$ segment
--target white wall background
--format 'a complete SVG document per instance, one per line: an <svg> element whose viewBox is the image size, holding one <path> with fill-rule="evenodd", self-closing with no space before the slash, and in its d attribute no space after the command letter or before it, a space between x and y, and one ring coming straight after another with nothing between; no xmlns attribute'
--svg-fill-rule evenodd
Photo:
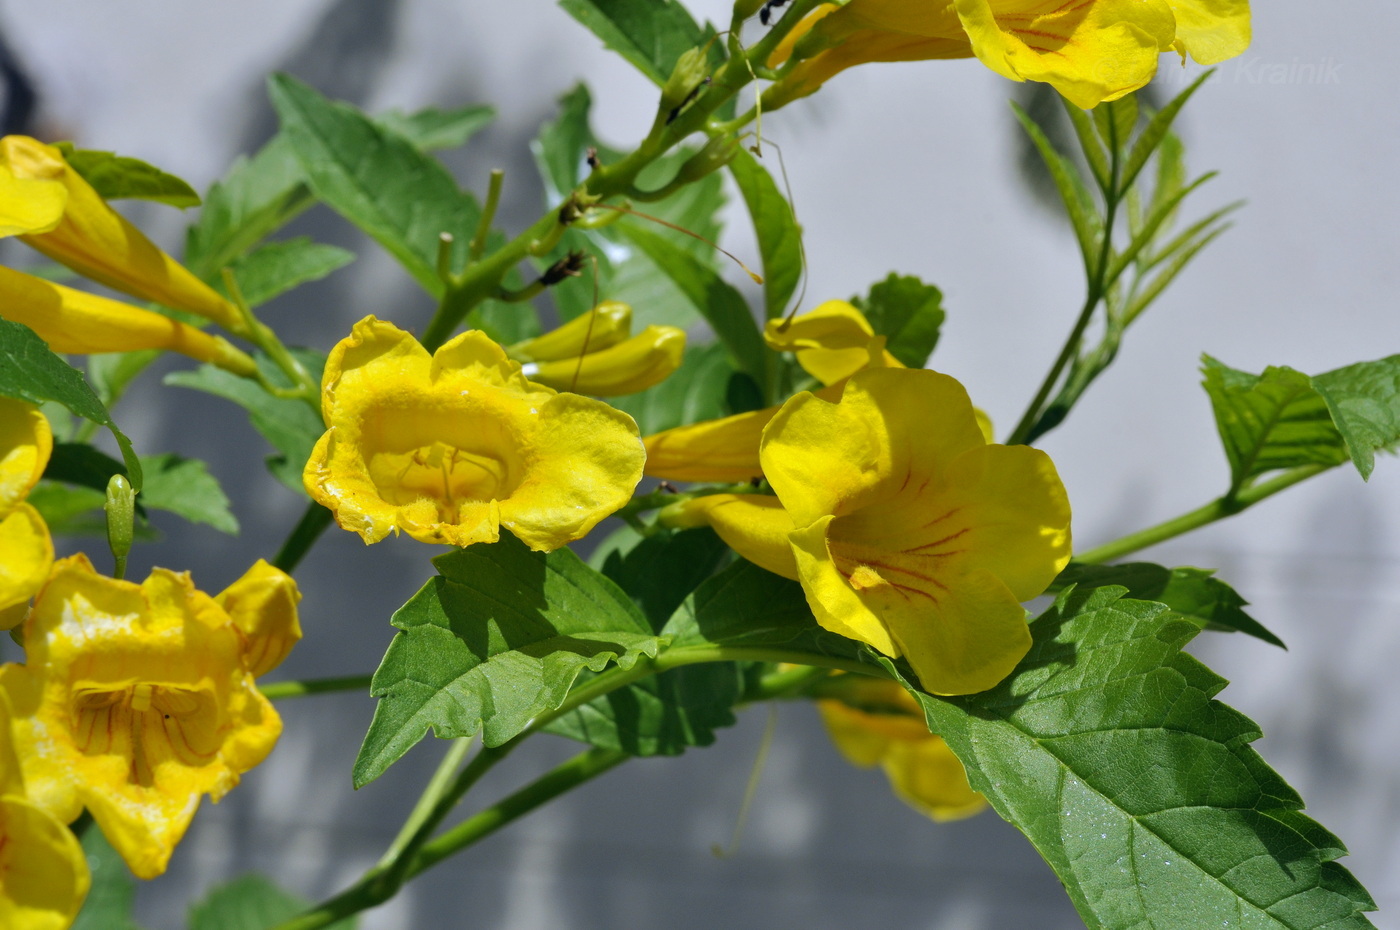
<svg viewBox="0 0 1400 930"><path fill-rule="evenodd" d="M1396 103L1398 7L1280 0L1256 9L1254 46L1199 94L1180 123L1194 170L1220 169L1193 211L1248 197L1235 229L1209 249L1130 335L1115 367L1092 389L1068 424L1046 439L1075 502L1077 541L1088 547L1195 507L1223 490L1227 474L1195 367L1202 350L1249 371L1284 363L1309 373L1400 352ZM754 710L710 750L630 764L424 877L361 926L533 928L910 926L941 930L1080 927L1052 875L1021 837L991 815L944 827L923 821L890 798L878 774L850 769L832 751L808 707L788 707L740 850L719 860L708 849L728 837L764 722ZM502 112L494 126L448 160L462 184L481 190L490 168L508 169L503 220L518 230L541 210L525 143L577 78L592 85L600 133L620 146L642 136L654 107L654 90L547 0L212 0L0 0L0 32L38 85L44 134L148 159L202 187L272 127L259 82L268 69L283 68L371 109L491 102ZM811 260L808 303L859 293L892 270L919 275L943 287L950 316L933 365L960 378L1005 429L1039 382L1083 297L1073 243L1053 216L1032 208L1016 173L1010 85L973 62L870 66L846 73L816 98L765 119L764 132L782 145ZM1382 458L1369 486L1340 468L1242 516L1146 554L1160 563L1216 566L1290 646L1288 653L1242 637L1203 636L1193 651L1234 682L1222 697L1260 722L1267 736L1257 747L1306 797L1310 812L1351 846L1350 866L1381 904L1377 927L1400 928L1400 773L1394 721L1400 710L1400 465ZM348 790L348 768L373 707L368 697L344 696L284 704L284 744L220 806L202 810L169 875L141 890L140 918L154 929L180 926L189 896L252 867L315 899L342 887L380 855L442 749L430 741L357 797ZM140 447L208 458L232 496L246 532L233 541L171 525L169 541L136 554L133 575L152 562L192 570L202 587L216 591L278 542L302 508L261 470L262 440L235 421L219 436L186 424L230 413L213 399L158 388L151 378L123 411ZM332 676L371 669L391 635L386 618L430 573L422 546L404 539L367 553L354 537L333 531L303 569L307 634L287 674ZM303 341L326 347L366 312L421 328L431 309L395 267L332 217L310 215L295 230L362 251L359 264L274 306L269 319ZM572 743L544 742L517 754L477 791L492 800L576 750ZM173 245L183 219L161 208L140 214ZM369 593L350 581L390 564L395 573ZM726 3L690 3L698 15L727 20ZM737 214L731 249L754 254ZM1186 79L1164 58L1169 88Z"/></svg>

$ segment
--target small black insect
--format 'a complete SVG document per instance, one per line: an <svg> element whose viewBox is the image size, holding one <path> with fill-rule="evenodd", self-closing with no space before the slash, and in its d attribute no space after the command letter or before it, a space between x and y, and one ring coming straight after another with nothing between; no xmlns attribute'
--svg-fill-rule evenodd
<svg viewBox="0 0 1400 930"><path fill-rule="evenodd" d="M759 16L761 23L765 26L770 25L772 12L786 4L787 0L767 0L759 12Z"/></svg>

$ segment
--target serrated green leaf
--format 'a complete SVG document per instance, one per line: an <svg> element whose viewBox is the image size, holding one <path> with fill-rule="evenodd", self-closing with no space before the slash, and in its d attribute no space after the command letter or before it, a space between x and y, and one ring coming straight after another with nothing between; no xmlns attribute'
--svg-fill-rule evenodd
<svg viewBox="0 0 1400 930"><path fill-rule="evenodd" d="M381 698L352 773L357 788L378 777L432 728L439 738L469 736L481 730L486 746L497 746L523 731L537 715L559 707L581 671L602 671L610 662L629 668L643 655L655 656L664 641L653 634L641 612L615 584L589 568L568 549L537 554L504 532L500 543L476 545L433 559L439 573L392 617L399 630L371 684L371 695Z"/></svg>
<svg viewBox="0 0 1400 930"><path fill-rule="evenodd" d="M406 138L417 147L424 150L440 150L460 147L477 132L492 122L496 115L495 109L488 105L473 105L451 110L428 108L408 114L398 111L390 111L374 118L379 125Z"/></svg>
<svg viewBox="0 0 1400 930"><path fill-rule="evenodd" d="M1261 734L1251 720L1213 699L1226 682L1180 650L1200 629L1159 604L1123 599L1122 587L1069 592L1031 626L1035 644L1014 672L997 687L977 695L941 699L913 692L923 706L930 728L948 742L965 765L973 787L985 794L999 814L1024 832L1056 872L1087 925L1098 930L1193 930L1225 926L1269 930L1362 930L1373 926L1361 913L1375 908L1365 890L1334 860L1346 853L1340 841L1302 813L1302 800L1248 745ZM892 662L880 660L888 672L899 675Z"/></svg>
<svg viewBox="0 0 1400 930"><path fill-rule="evenodd" d="M1170 569L1153 563L1131 562L1111 565L1072 563L1055 579L1050 590L1059 591L1073 585L1086 589L1116 585L1125 587L1130 598L1163 603L1179 615L1200 623L1206 629L1228 632L1242 632L1282 648L1287 648L1281 640L1243 610L1248 603L1226 583L1214 577L1214 571L1189 567Z"/></svg>
<svg viewBox="0 0 1400 930"><path fill-rule="evenodd" d="M604 748L619 749L637 755L676 755L689 747L712 743L715 729L734 723L733 706L743 692L744 674L735 663L716 663L671 670L612 692L550 723L546 731ZM616 551L605 560L604 573L630 595L654 629L660 630L686 597L726 559L729 550L710 529L703 529L664 533L645 538L624 555Z"/></svg>
<svg viewBox="0 0 1400 930"><path fill-rule="evenodd" d="M473 196L460 190L443 166L397 133L386 130L351 105L329 101L312 88L286 75L275 75L269 79L270 95L292 148L315 195L376 240L395 257L429 294L440 297L445 287L436 270L440 233L453 234L452 268L460 268L479 221L480 209Z"/></svg>
<svg viewBox="0 0 1400 930"><path fill-rule="evenodd" d="M1063 106L1077 137L1086 160L1101 190L1107 194L1111 189L1111 172L1107 154L1098 136L1090 115L1062 97Z"/></svg>
<svg viewBox="0 0 1400 930"><path fill-rule="evenodd" d="M163 383L211 393L236 403L249 411L251 423L281 455L268 458L268 469L285 485L298 494L305 494L301 474L312 448L326 428L319 414L302 400L275 397L255 382L234 375L209 365L202 365L198 369L174 372L166 376ZM325 357L306 351L293 353L318 383ZM285 382L285 376L260 355L257 360L265 375L276 385Z"/></svg>
<svg viewBox="0 0 1400 930"><path fill-rule="evenodd" d="M250 159L239 156L224 179L210 186L198 222L188 230L184 262L194 273L207 280L218 281L221 270L265 237L298 215L314 202L292 144L285 133L278 133Z"/></svg>
<svg viewBox="0 0 1400 930"><path fill-rule="evenodd" d="M1109 153L1120 153L1126 150L1139 115L1138 105L1134 94L1129 94L1118 99L1101 103L1092 112L1092 120L1105 147Z"/></svg>
<svg viewBox="0 0 1400 930"><path fill-rule="evenodd" d="M53 446L49 462L45 469L44 478L89 488L104 492L111 477L117 474L126 475L124 464L86 443L70 442L56 442Z"/></svg>
<svg viewBox="0 0 1400 930"><path fill-rule="evenodd" d="M304 283L321 279L354 260L354 254L342 248L314 242L309 237L299 237L288 240L267 243L233 262L232 267L240 290L249 307L256 307ZM223 292L223 282L219 281L216 286Z"/></svg>
<svg viewBox="0 0 1400 930"><path fill-rule="evenodd" d="M193 523L205 524L221 532L236 535L239 531L238 521L229 509L229 501L216 478L209 473L204 462L168 454L142 457L146 475L146 483L139 498L147 507L174 513Z"/></svg>
<svg viewBox="0 0 1400 930"><path fill-rule="evenodd" d="M103 199L143 199L156 201L183 209L200 205L200 197L187 182L141 160L104 151L76 149L70 142L60 142L55 145L62 153L67 164L86 180Z"/></svg>
<svg viewBox="0 0 1400 930"><path fill-rule="evenodd" d="M139 490L142 485L141 467L130 441L115 424L106 408L79 372L49 349L46 343L26 326L0 318L0 396L12 397L35 405L50 401L60 404L75 415L106 427L118 444L133 488Z"/></svg>
<svg viewBox="0 0 1400 930"><path fill-rule="evenodd" d="M726 389L734 369L725 348L717 343L687 349L680 367L659 385L639 393L609 399L611 404L634 418L642 435L647 436L673 427L728 415Z"/></svg>
<svg viewBox="0 0 1400 930"><path fill-rule="evenodd" d="M1085 267L1092 274L1098 260L1097 231L1097 220L1086 207L1083 196L1083 185L1072 163L1056 151L1043 131L1022 108L1013 104L1015 115L1031 139L1046 165L1073 227Z"/></svg>
<svg viewBox="0 0 1400 930"><path fill-rule="evenodd" d="M89 535L96 534L105 536L106 519L102 510L106 497L105 492L86 486L75 486L48 481L41 481L31 491L25 500L41 514L53 535L58 536ZM140 525L135 529L139 536Z"/></svg>
<svg viewBox="0 0 1400 930"><path fill-rule="evenodd" d="M89 825L82 838L82 845L91 874L91 887L78 916L72 925L70 930L140 930L132 916L136 882L119 853L114 850L98 828Z"/></svg>
<svg viewBox="0 0 1400 930"><path fill-rule="evenodd" d="M1210 398L1219 433L1231 468L1231 490L1240 490L1249 480L1271 471L1310 465L1336 465L1347 459L1346 443L1334 424L1326 402L1308 376L1287 367L1271 367L1259 376L1232 369L1206 355L1202 358L1203 384Z"/></svg>
<svg viewBox="0 0 1400 930"><path fill-rule="evenodd" d="M1136 140L1123 166L1120 182L1120 190L1125 190L1132 185L1152 154L1168 134L1174 121L1182 108L1199 87L1215 73L1212 68L1204 73L1160 110L1153 115Z"/></svg>
<svg viewBox="0 0 1400 930"><path fill-rule="evenodd" d="M1394 453L1400 442L1400 354L1375 361L1358 363L1315 376L1312 384L1326 403L1334 424L1344 440L1351 459L1364 479L1368 479L1374 465L1374 454L1378 449Z"/></svg>
<svg viewBox="0 0 1400 930"><path fill-rule="evenodd" d="M937 287L925 284L918 278L891 273L884 281L873 284L866 298L853 297L851 302L863 312L876 332L887 337L886 349L908 367L923 368L936 346L946 314L941 305L942 293Z"/></svg>
<svg viewBox="0 0 1400 930"><path fill-rule="evenodd" d="M803 261L800 229L791 206L772 177L747 150L740 149L728 166L740 190L753 223L763 265L765 314L771 319L782 315L801 278Z"/></svg>
<svg viewBox="0 0 1400 930"><path fill-rule="evenodd" d="M674 0L560 0L559 5L600 39L607 48L614 50L659 86L665 85L680 55L689 49L702 45L706 37L684 6Z"/></svg>
<svg viewBox="0 0 1400 930"><path fill-rule="evenodd" d="M714 271L659 235L626 222L618 224L628 238L670 277L691 304L712 326L720 343L725 346L738 369L748 374L768 393L773 381L773 360L747 303L741 294Z"/></svg>
<svg viewBox="0 0 1400 930"><path fill-rule="evenodd" d="M268 878L258 874L249 874L215 888L201 901L192 905L189 914L189 930L262 930L291 919L307 909L309 902L280 888ZM354 917L349 917L328 925L329 930L352 930L357 925Z"/></svg>

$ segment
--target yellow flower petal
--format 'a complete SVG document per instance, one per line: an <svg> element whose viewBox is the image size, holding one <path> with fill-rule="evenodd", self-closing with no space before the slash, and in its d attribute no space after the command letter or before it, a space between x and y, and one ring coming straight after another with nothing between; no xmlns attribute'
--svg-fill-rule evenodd
<svg viewBox="0 0 1400 930"><path fill-rule="evenodd" d="M215 597L216 601L246 638L244 661L251 674L256 678L279 666L302 636L297 607L301 595L295 582L290 575L260 559L244 575Z"/></svg>
<svg viewBox="0 0 1400 930"><path fill-rule="evenodd" d="M769 320L764 335L767 345L776 351L795 352L797 360L806 372L826 385L832 385L867 367L905 367L884 348L884 338L876 336L870 324L859 310L847 301L835 300L825 302L807 313L789 320Z"/></svg>
<svg viewBox="0 0 1400 930"><path fill-rule="evenodd" d="M233 332L243 332L244 324L236 308L159 248L122 216L114 211L78 173L70 169L59 150L26 136L11 135L0 139L0 165L17 179L61 182L67 193L62 220L50 230L23 236L25 242L42 253L93 280L120 291L208 318Z"/></svg>
<svg viewBox="0 0 1400 930"><path fill-rule="evenodd" d="M156 349L176 352L248 377L257 370L252 359L222 338L154 312L63 286L0 266L0 316L33 329L55 352L81 354Z"/></svg>
<svg viewBox="0 0 1400 930"><path fill-rule="evenodd" d="M876 369L852 375L838 404L801 394L789 401L766 428L760 454L765 472L796 527L791 537L799 577L818 623L833 631L865 642L889 656L906 656L925 689L940 694L972 693L994 686L1028 650L1031 640L1020 601L1038 595L1069 559L1069 504L1050 460L1037 450L988 446L963 387L945 375L922 370Z"/></svg>
<svg viewBox="0 0 1400 930"><path fill-rule="evenodd" d="M1165 0L1090 0L1070 5L1052 0L954 0L954 5L979 60L994 71L1015 81L1034 80L1049 83L1074 104L1087 110L1106 100L1116 99L1145 85L1155 75L1159 54L1169 49L1175 39L1175 18Z"/></svg>
<svg viewBox="0 0 1400 930"><path fill-rule="evenodd" d="M53 442L51 429L47 420L35 406L15 399L0 397L0 516L10 513L27 495L42 475L51 455Z"/></svg>
<svg viewBox="0 0 1400 930"><path fill-rule="evenodd" d="M620 396L638 392L660 383L681 365L686 338L684 331L671 326L650 326L637 335L610 347L579 356L550 361L528 362L523 365L523 374L532 381L558 390L598 396Z"/></svg>
<svg viewBox="0 0 1400 930"><path fill-rule="evenodd" d="M330 354L323 381L323 412L329 429L315 447L303 477L309 494L334 512L338 523L371 543L400 530L422 541L462 546L498 540L502 524L534 549L551 550L580 537L627 501L640 478L644 453L632 418L600 402L528 382L500 347L478 332L463 333L431 356L408 334L369 316Z"/></svg>
<svg viewBox="0 0 1400 930"><path fill-rule="evenodd" d="M156 568L141 585L99 576L81 554L58 562L46 586L39 592L25 628L26 664L0 668L0 683L15 709L14 731L29 797L61 820L72 820L85 805L138 878L160 875L205 792L216 801L237 783L241 773L262 760L275 744L282 724L243 666L243 636L211 597L195 589L188 576Z"/></svg>
<svg viewBox="0 0 1400 930"><path fill-rule="evenodd" d="M81 845L71 831L51 815L25 800L15 797L0 797L0 925L11 930L66 930L77 916L90 887L90 873Z"/></svg>
<svg viewBox="0 0 1400 930"><path fill-rule="evenodd" d="M24 619L25 611L13 611L9 608L25 606L47 579L53 562L53 546L47 526L38 512L27 504L19 504L0 524L0 629L10 629Z"/></svg>
<svg viewBox="0 0 1400 930"><path fill-rule="evenodd" d="M632 307L619 301L604 301L588 313L583 314L545 334L510 346L507 351L511 357L529 361L551 361L568 359L609 348L627 339L631 330Z"/></svg>
<svg viewBox="0 0 1400 930"><path fill-rule="evenodd" d="M61 182L46 178L32 178L17 177L7 165L0 164L0 237L24 234L49 232L61 221L67 198L67 191Z"/></svg>
<svg viewBox="0 0 1400 930"><path fill-rule="evenodd" d="M1207 65L1215 64L1240 54L1250 45L1252 30L1248 0L1167 0L1176 18L1176 47L1190 54L1196 62Z"/></svg>
<svg viewBox="0 0 1400 930"><path fill-rule="evenodd" d="M710 525L722 539L741 556L767 570L786 578L798 580L797 567L788 538L794 528L792 521L777 498L767 495L716 494L695 498L669 506L661 511L658 518L662 525L678 528Z"/></svg>

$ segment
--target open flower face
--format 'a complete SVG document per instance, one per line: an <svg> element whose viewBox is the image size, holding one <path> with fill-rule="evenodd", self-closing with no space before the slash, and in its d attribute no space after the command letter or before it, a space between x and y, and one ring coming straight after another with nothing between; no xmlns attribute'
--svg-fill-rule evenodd
<svg viewBox="0 0 1400 930"><path fill-rule="evenodd" d="M189 576L156 568L142 585L99 576L83 555L58 561L46 586L38 593L25 628L26 664L0 668L0 683L15 712L15 735L28 794L34 802L64 822L73 820L85 806L137 876L148 879L161 873L205 792L217 801L273 748L282 726L276 712L256 688L245 664L246 639L215 600L194 588Z"/></svg>
<svg viewBox="0 0 1400 930"><path fill-rule="evenodd" d="M371 543L400 530L421 541L462 546L497 540L502 525L535 550L549 551L585 535L595 524L626 503L641 477L644 453L634 420L600 401L556 391L528 381L500 347L479 331L463 333L431 355L408 333L368 316L330 353L323 381L323 413L328 429L315 448L303 476L309 494L334 512L338 523Z"/></svg>
<svg viewBox="0 0 1400 930"><path fill-rule="evenodd" d="M854 374L836 404L804 392L788 401L765 430L760 455L763 470L795 526L790 536L799 579L820 625L868 644L889 656L905 656L927 691L945 695L986 690L1005 677L1029 648L1030 638L1021 602L1040 594L1070 558L1069 504L1051 460L1037 449L987 444L964 388L952 377L925 370L875 369Z"/></svg>

